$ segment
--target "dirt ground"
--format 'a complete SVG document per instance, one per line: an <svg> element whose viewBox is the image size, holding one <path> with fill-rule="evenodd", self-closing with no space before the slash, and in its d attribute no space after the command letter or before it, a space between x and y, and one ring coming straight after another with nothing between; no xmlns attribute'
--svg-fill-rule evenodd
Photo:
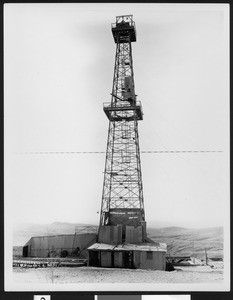
<svg viewBox="0 0 233 300"><path fill-rule="evenodd" d="M214 267L206 266L176 267L175 271L170 272L150 270L116 269L88 267L74 267L40 268L36 269L26 268L13 268L13 278L15 283L38 283L36 284L45 283L63 284L70 283L148 283L221 283L223 280L223 262L213 262Z"/></svg>

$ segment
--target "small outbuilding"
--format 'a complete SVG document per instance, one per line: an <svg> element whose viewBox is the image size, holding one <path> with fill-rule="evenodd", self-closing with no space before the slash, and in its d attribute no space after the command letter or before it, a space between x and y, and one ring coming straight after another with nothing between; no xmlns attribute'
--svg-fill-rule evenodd
<svg viewBox="0 0 233 300"><path fill-rule="evenodd" d="M88 266L103 267L126 268L143 269L166 270L166 256L167 248L166 244L162 243L125 244L127 243L117 245L97 243L95 243L87 249L88 251Z"/></svg>

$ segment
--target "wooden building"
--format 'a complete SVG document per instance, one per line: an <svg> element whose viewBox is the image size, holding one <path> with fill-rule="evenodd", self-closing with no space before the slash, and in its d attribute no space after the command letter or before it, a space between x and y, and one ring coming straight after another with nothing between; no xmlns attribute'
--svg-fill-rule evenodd
<svg viewBox="0 0 233 300"><path fill-rule="evenodd" d="M116 245L99 243L95 243L87 249L88 251L88 262L90 266L103 267L125 268L146 269L162 270L166 270L166 254L167 248L166 244L160 243L126 244L127 243Z"/></svg>

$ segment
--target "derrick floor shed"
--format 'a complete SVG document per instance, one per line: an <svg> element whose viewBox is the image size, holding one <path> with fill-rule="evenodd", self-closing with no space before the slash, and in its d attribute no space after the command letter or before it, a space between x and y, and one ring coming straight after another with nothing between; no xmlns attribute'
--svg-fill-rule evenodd
<svg viewBox="0 0 233 300"><path fill-rule="evenodd" d="M116 245L99 243L95 243L87 249L88 251L88 265L98 267L130 268L137 269L143 269L166 270L166 256L167 248L166 244L162 243L158 243L126 244L126 243Z"/></svg>

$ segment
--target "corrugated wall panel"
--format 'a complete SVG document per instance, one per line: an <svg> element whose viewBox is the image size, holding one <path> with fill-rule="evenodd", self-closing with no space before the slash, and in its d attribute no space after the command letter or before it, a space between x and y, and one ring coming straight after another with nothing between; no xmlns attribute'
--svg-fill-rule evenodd
<svg viewBox="0 0 233 300"><path fill-rule="evenodd" d="M126 237L125 242L128 243L133 243L131 244L135 243L138 244L136 243L141 243L143 242L142 237L142 226L136 226L138 227L130 226L126 226Z"/></svg>
<svg viewBox="0 0 233 300"><path fill-rule="evenodd" d="M134 251L133 254L133 260L135 268L141 268L141 263L140 252L138 251Z"/></svg>
<svg viewBox="0 0 233 300"><path fill-rule="evenodd" d="M152 254L152 258L148 258L147 251L141 251L140 256L140 261L141 269L148 269L161 270L165 270L166 267L165 252L153 251Z"/></svg>
<svg viewBox="0 0 233 300"><path fill-rule="evenodd" d="M60 255L61 250L67 250L69 254L78 247L82 250L82 256L87 257L87 252L86 248L90 246L96 242L97 238L97 234L81 234L77 235L65 235L47 236L35 237L31 238L29 242L27 243L30 250L29 251L29 256L36 257L48 257L48 255L51 250L55 251L56 255Z"/></svg>
<svg viewBox="0 0 233 300"><path fill-rule="evenodd" d="M101 266L104 267L111 267L112 265L112 253L109 251L101 251Z"/></svg>
<svg viewBox="0 0 233 300"><path fill-rule="evenodd" d="M110 243L110 226L102 226L101 228L100 226L99 235L99 242L102 243L106 243L106 244Z"/></svg>
<svg viewBox="0 0 233 300"><path fill-rule="evenodd" d="M120 252L116 251L114 253L114 267L123 267L123 253L119 251Z"/></svg>

